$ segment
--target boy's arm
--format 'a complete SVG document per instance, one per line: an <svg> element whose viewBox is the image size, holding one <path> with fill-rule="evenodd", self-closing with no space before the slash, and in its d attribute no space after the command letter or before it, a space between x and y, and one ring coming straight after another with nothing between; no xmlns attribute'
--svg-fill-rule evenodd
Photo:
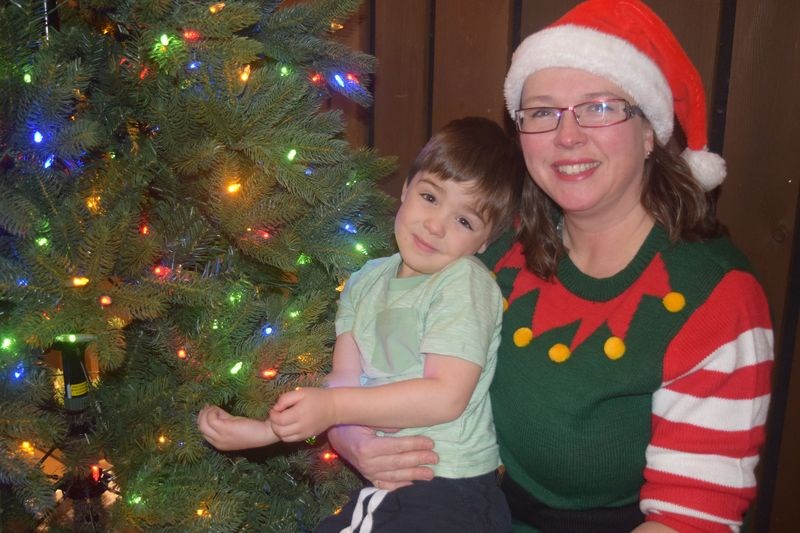
<svg viewBox="0 0 800 533"><path fill-rule="evenodd" d="M327 387L340 387L349 386L356 387L360 386L360 377L362 372L361 363L361 354L357 344L351 332L348 331L338 335L334 347L332 366L331 372L323 379Z"/></svg>
<svg viewBox="0 0 800 533"><path fill-rule="evenodd" d="M197 422L198 428L206 440L216 448L223 451L247 449L260 447L275 443L280 439L272 429L269 419L264 421L232 415L217 406L206 406L199 412Z"/></svg>
<svg viewBox="0 0 800 533"><path fill-rule="evenodd" d="M331 389L301 389L289 392L281 396L270 414L274 431L285 441L302 440L319 433L334 425L355 424L379 427L407 428L434 425L453 420L463 413L476 386L481 372L481 366L458 357L438 354L427 354L422 378L412 379L374 387L356 387L350 386Z"/></svg>

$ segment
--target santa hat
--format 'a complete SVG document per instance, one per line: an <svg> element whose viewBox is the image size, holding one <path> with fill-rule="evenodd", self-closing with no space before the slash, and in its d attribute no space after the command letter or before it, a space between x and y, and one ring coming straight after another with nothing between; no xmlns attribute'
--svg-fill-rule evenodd
<svg viewBox="0 0 800 533"><path fill-rule="evenodd" d="M507 108L512 117L520 105L523 83L532 73L546 68L565 67L583 70L607 79L630 94L652 125L656 138L664 145L671 137L676 116L687 138L687 148L682 154L697 180L705 190L711 190L722 182L726 173L724 159L708 151L705 94L699 74L672 32L654 12L638 0L589 0L578 5L550 26L526 38L515 51L505 82L504 91Z"/></svg>

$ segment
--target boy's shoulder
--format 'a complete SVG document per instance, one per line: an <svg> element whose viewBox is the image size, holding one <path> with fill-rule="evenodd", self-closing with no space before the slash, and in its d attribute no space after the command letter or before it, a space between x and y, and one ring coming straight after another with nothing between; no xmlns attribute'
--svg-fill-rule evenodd
<svg viewBox="0 0 800 533"><path fill-rule="evenodd" d="M494 275L481 260L474 256L465 256L455 260L449 264L439 272L433 275L434 279L439 278L440 284L454 282L464 282L475 288L483 286L493 291L497 286Z"/></svg>

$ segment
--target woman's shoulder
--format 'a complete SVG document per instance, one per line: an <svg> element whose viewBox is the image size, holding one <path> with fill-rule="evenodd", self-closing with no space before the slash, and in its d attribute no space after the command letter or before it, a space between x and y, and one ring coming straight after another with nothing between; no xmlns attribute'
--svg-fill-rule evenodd
<svg viewBox="0 0 800 533"><path fill-rule="evenodd" d="M512 229L503 234L493 243L489 246L485 252L476 256L479 259L490 269L493 269L496 264L507 254L514 244L516 240L516 230Z"/></svg>
<svg viewBox="0 0 800 533"><path fill-rule="evenodd" d="M684 270L693 271L695 275L704 272L714 271L723 274L734 270L752 272L751 264L744 253L740 251L726 235L717 238L695 242L681 241L676 244L669 246L662 252L665 262L670 267Z"/></svg>

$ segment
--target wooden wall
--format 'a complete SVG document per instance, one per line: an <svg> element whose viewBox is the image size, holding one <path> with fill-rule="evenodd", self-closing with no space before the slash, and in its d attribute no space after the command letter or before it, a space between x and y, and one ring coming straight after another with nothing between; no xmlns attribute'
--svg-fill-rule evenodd
<svg viewBox="0 0 800 533"><path fill-rule="evenodd" d="M800 522L800 507L794 501L794 488L800 477L800 355L800 345L796 338L800 300L800 173L794 168L800 134L800 98L796 96L800 82L800 2L781 0L645 0L671 26L700 71L709 100L710 144L726 158L729 170L719 198L718 211L735 241L750 258L767 292L775 322L777 352L775 381L768 442L761 461L759 502L749 521L749 531L794 532ZM502 96L502 82L514 47L524 36L545 26L579 2L570 0L366 0L359 15L340 32L341 39L376 56L380 64L372 82L376 102L368 112L339 101L331 103L347 110L349 139L357 145L370 144L383 155L398 156L398 170L382 184L389 193L398 195L410 163L431 132L453 118L469 115L486 116L510 127Z"/></svg>

